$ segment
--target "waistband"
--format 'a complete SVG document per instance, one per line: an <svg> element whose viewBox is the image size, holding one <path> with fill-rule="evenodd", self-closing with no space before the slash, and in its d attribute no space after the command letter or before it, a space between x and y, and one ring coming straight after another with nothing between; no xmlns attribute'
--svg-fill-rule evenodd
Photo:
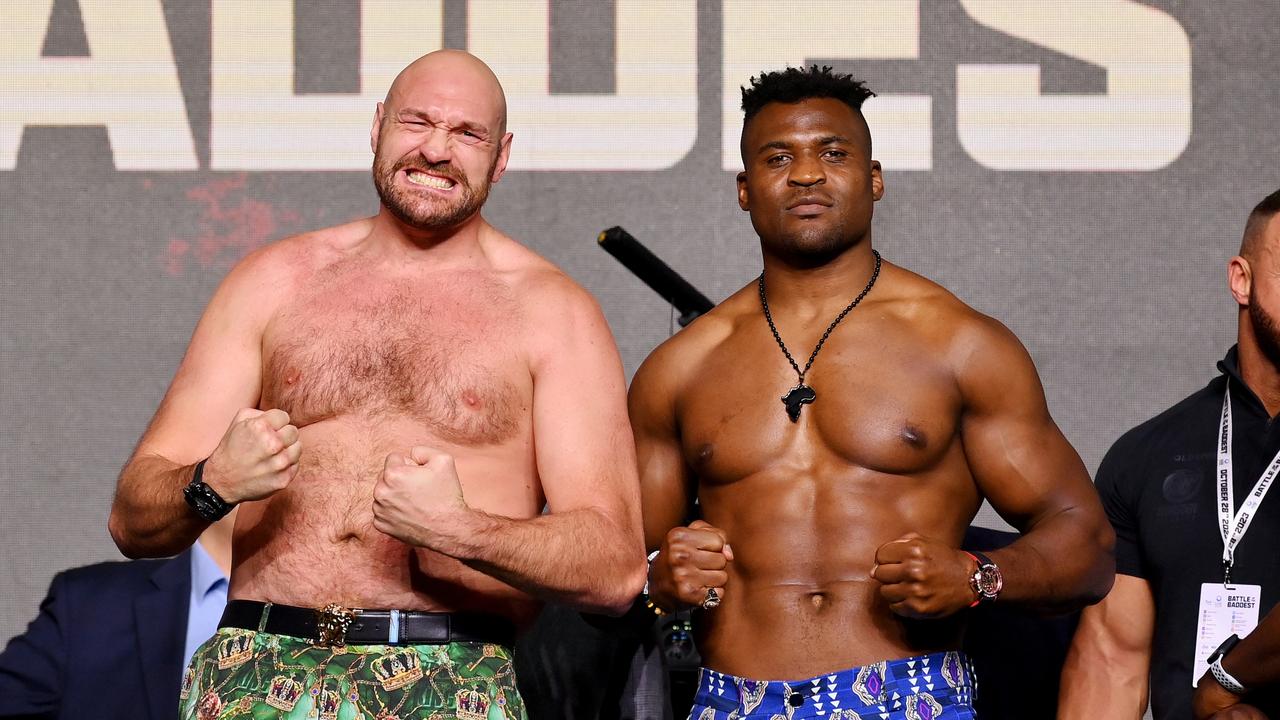
<svg viewBox="0 0 1280 720"><path fill-rule="evenodd" d="M738 716L780 714L786 716L839 716L839 711L875 708L881 713L906 712L908 717L937 718L947 704L971 705L975 683L970 662L965 655L956 650L880 662L806 679L790 681L748 679L702 668L694 704L728 712L737 712Z"/></svg>
<svg viewBox="0 0 1280 720"><path fill-rule="evenodd" d="M219 627L239 628L300 638L321 646L445 644L456 642L476 642L506 645L514 644L515 626L507 619L496 615L346 608L334 605L323 608L306 608L247 600L229 600L219 623Z"/></svg>

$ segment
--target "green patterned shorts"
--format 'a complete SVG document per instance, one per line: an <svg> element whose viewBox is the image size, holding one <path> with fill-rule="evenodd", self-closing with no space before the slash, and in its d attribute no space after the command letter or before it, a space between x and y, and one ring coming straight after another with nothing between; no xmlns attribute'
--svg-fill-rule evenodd
<svg viewBox="0 0 1280 720"><path fill-rule="evenodd" d="M351 645L333 648L317 648L298 638L224 627L197 649L183 677L180 720L409 720L526 720L523 702L516 687L509 648L499 645L467 642L438 645Z"/></svg>

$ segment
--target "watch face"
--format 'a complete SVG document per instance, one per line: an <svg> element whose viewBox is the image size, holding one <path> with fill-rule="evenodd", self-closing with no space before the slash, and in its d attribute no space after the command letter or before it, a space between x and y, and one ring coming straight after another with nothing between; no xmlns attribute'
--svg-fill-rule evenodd
<svg viewBox="0 0 1280 720"><path fill-rule="evenodd" d="M980 566L978 571L977 582L979 592L985 597L990 598L995 598L1002 588L1002 579L998 569L994 564Z"/></svg>
<svg viewBox="0 0 1280 720"><path fill-rule="evenodd" d="M231 507L224 504L206 484L193 482L184 488L183 495L190 507L203 519L215 522L225 516L229 511Z"/></svg>

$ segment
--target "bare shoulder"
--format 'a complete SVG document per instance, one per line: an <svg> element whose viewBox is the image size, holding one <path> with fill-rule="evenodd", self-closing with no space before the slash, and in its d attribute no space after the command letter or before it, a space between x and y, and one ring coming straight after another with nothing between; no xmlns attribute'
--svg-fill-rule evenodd
<svg viewBox="0 0 1280 720"><path fill-rule="evenodd" d="M521 308L533 321L551 321L570 322L588 320L604 316L597 301L589 291L562 269L525 246L511 240L497 251L487 248L494 270L511 292Z"/></svg>
<svg viewBox="0 0 1280 720"><path fill-rule="evenodd" d="M1026 358L1026 351L1016 336L1001 322L971 307L938 283L906 269L885 262L886 293L876 300L890 315L919 331L954 370L961 371L978 359L989 361L1002 358L1013 359L1010 355Z"/></svg>
<svg viewBox="0 0 1280 720"><path fill-rule="evenodd" d="M600 305L589 291L560 268L530 249L495 230L485 237L482 244L488 265L486 272L494 283L487 292L497 293L493 300L510 313L522 329L523 346L534 369L549 362L558 367L576 354L578 359L607 358L619 365L616 346Z"/></svg>
<svg viewBox="0 0 1280 720"><path fill-rule="evenodd" d="M223 285L239 294L249 295L255 302L268 302L291 296L318 272L347 256L368 236L372 224L370 219L361 219L353 222L291 236L276 241L254 251L239 261L228 274Z"/></svg>
<svg viewBox="0 0 1280 720"><path fill-rule="evenodd" d="M269 244L251 253L237 262L222 281L208 304L201 324L206 331L199 336L224 337L239 336L244 344L252 344L262 337L275 317L306 288L312 285L316 272L350 253L349 249L368 233L368 220L288 237Z"/></svg>
<svg viewBox="0 0 1280 720"><path fill-rule="evenodd" d="M732 336L742 319L760 312L754 282L739 290L656 347L642 363L633 380L633 392L652 392L654 387L660 385L668 389L670 395L677 396L685 382L699 373L708 357Z"/></svg>
<svg viewBox="0 0 1280 720"><path fill-rule="evenodd" d="M1002 407L1012 404L1039 408L1043 406L1043 389L1031 357L1014 333L998 320L974 309L937 283L897 266L888 266L890 312L917 329L934 354L945 366L969 408Z"/></svg>

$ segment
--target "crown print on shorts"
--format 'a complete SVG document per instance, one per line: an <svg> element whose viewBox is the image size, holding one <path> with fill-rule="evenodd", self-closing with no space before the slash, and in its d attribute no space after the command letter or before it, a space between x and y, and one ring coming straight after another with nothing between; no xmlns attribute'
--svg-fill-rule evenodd
<svg viewBox="0 0 1280 720"><path fill-rule="evenodd" d="M250 631L234 633L219 642L217 652L217 665L220 670L224 670L238 666L251 659L253 655L253 643L254 633Z"/></svg>
<svg viewBox="0 0 1280 720"><path fill-rule="evenodd" d="M278 675L272 679L269 691L265 699L268 705L287 712L292 710L304 693L304 688L302 683L290 677Z"/></svg>
<svg viewBox="0 0 1280 720"><path fill-rule="evenodd" d="M319 700L317 704L318 716L319 720L336 720L343 697L338 691L331 689L324 689L319 694Z"/></svg>
<svg viewBox="0 0 1280 720"><path fill-rule="evenodd" d="M491 702L488 696L476 690L464 689L458 691L455 696L456 716L459 720L487 720Z"/></svg>
<svg viewBox="0 0 1280 720"><path fill-rule="evenodd" d="M197 705L197 717L201 720L215 720L220 714L223 708L223 703L221 699L214 690L210 690L202 696Z"/></svg>
<svg viewBox="0 0 1280 720"><path fill-rule="evenodd" d="M385 691L392 691L402 688L415 682L423 677L423 672L418 655L414 651L407 649L390 651L371 663L371 670Z"/></svg>

